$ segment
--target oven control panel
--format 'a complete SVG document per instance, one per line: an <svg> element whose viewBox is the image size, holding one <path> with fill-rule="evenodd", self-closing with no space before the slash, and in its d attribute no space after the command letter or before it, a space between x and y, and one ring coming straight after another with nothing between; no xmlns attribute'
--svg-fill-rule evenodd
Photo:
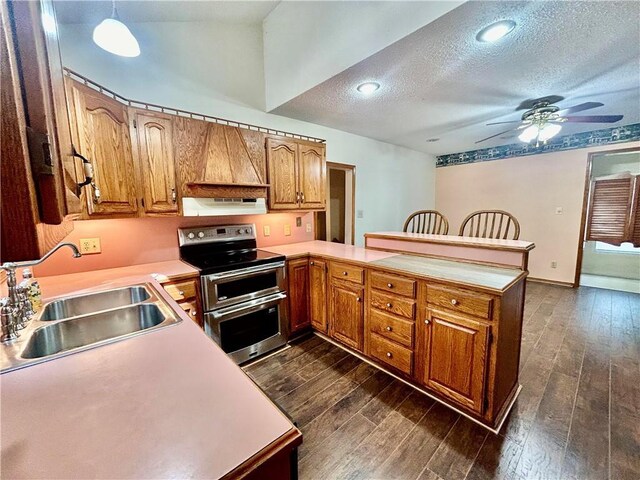
<svg viewBox="0 0 640 480"><path fill-rule="evenodd" d="M205 243L220 241L255 239L255 225L251 224L241 224L239 225L217 226L208 226L181 228L178 230L179 244L181 246L190 244Z"/></svg>

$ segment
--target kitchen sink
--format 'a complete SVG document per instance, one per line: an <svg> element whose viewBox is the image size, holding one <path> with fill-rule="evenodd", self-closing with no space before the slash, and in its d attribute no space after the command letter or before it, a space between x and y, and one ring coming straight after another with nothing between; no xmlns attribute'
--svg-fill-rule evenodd
<svg viewBox="0 0 640 480"><path fill-rule="evenodd" d="M172 310L152 284L145 283L86 294L60 298L44 305L42 312L29 322L19 338L7 344L0 345L0 369L2 373L119 341L167 327L181 322L180 316Z"/></svg>
<svg viewBox="0 0 640 480"><path fill-rule="evenodd" d="M45 307L40 318L41 321L50 321L64 319L124 306L140 303L150 298L150 294L146 287L142 286L133 286L78 296L69 297L49 303Z"/></svg>
<svg viewBox="0 0 640 480"><path fill-rule="evenodd" d="M168 319L156 304L142 304L117 309L96 314L88 315L44 326L34 331L22 354L22 358L40 358L94 344L107 340L125 336L137 332L156 327Z"/></svg>

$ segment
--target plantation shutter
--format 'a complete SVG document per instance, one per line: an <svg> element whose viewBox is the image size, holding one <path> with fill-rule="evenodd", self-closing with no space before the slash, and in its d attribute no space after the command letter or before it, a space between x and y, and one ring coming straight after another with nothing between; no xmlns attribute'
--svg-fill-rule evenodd
<svg viewBox="0 0 640 480"><path fill-rule="evenodd" d="M637 178L628 173L603 177L592 180L590 190L588 216L588 222L586 234L586 240L599 241L619 246L622 242L631 241L634 232L640 233L640 222L635 222L632 213L637 217L639 213L637 208L632 208L636 196L633 191L637 190Z"/></svg>
<svg viewBox="0 0 640 480"><path fill-rule="evenodd" d="M629 230L631 234L629 239L634 246L635 247L640 247L640 175L636 175L634 178L634 183L632 204L631 213L631 223Z"/></svg>

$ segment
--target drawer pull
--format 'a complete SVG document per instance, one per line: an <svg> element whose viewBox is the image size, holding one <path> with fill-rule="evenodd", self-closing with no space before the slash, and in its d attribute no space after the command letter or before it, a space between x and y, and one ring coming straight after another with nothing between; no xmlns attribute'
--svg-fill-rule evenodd
<svg viewBox="0 0 640 480"><path fill-rule="evenodd" d="M386 356L389 358L393 358L391 357L393 356L391 352L387 352Z"/></svg>
<svg viewBox="0 0 640 480"><path fill-rule="evenodd" d="M311 261L310 264L311 265L313 266L315 263L314 261Z"/></svg>
<svg viewBox="0 0 640 480"><path fill-rule="evenodd" d="M386 306L388 308L392 308L392 304L391 303L387 303Z"/></svg>
<svg viewBox="0 0 640 480"><path fill-rule="evenodd" d="M424 323L428 325L430 322L430 320L429 319L425 319L424 322Z"/></svg>
<svg viewBox="0 0 640 480"><path fill-rule="evenodd" d="M195 317L197 313L195 310L191 310L191 315Z"/></svg>
<svg viewBox="0 0 640 480"><path fill-rule="evenodd" d="M361 302L361 297L356 297L356 302Z"/></svg>
<svg viewBox="0 0 640 480"><path fill-rule="evenodd" d="M392 327L391 326L387 326L386 329L386 330L390 332L392 331Z"/></svg>
<svg viewBox="0 0 640 480"><path fill-rule="evenodd" d="M346 276L348 275L348 272L347 271L343 271L343 275Z"/></svg>
<svg viewBox="0 0 640 480"><path fill-rule="evenodd" d="M392 283L388 283L387 286L387 287L391 289L392 287L393 289L393 285Z"/></svg>
<svg viewBox="0 0 640 480"><path fill-rule="evenodd" d="M182 296L184 296L184 291L180 290L179 292L178 290L178 294Z"/></svg>
<svg viewBox="0 0 640 480"><path fill-rule="evenodd" d="M456 299L451 299L451 304L455 306L456 305L459 303Z"/></svg>

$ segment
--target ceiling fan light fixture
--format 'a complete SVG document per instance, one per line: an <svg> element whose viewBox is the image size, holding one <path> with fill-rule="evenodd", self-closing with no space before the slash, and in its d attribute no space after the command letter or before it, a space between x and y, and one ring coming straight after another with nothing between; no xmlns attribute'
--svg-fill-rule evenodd
<svg viewBox="0 0 640 480"><path fill-rule="evenodd" d="M552 123L547 123L540 131L538 137L539 141L545 142L555 136L561 131L562 127L561 125Z"/></svg>
<svg viewBox="0 0 640 480"><path fill-rule="evenodd" d="M528 143L537 138L539 133L539 129L537 125L531 125L522 131L520 135L517 137L523 142Z"/></svg>
<svg viewBox="0 0 640 480"><path fill-rule="evenodd" d="M136 57L140 55L140 48L138 42L127 26L119 20L115 5L115 0L114 0L112 14L110 18L106 18L94 28L92 40L101 48L113 54L126 57Z"/></svg>
<svg viewBox="0 0 640 480"><path fill-rule="evenodd" d="M513 20L501 20L485 27L477 33L476 40L480 42L490 43L495 42L507 35L515 28L516 24Z"/></svg>

